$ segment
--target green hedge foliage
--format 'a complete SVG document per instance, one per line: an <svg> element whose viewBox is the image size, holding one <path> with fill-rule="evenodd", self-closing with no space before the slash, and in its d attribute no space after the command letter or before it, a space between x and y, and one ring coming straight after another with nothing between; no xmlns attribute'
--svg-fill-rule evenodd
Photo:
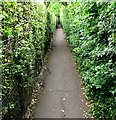
<svg viewBox="0 0 116 120"><path fill-rule="evenodd" d="M62 2L49 2L48 11L50 11L50 12L55 14L57 18L57 22L61 21L60 20L60 8L64 7L63 6Z"/></svg>
<svg viewBox="0 0 116 120"><path fill-rule="evenodd" d="M74 54L75 59L78 63L78 68L83 81L83 83L86 87L86 89L87 99L91 101L90 111L95 118L111 119L115 119L116 117L116 72L115 74L116 63L115 58L116 60L116 47L115 49L116 41L116 30L115 32L116 24L115 15L116 11L116 7L114 2L108 3L110 2L87 2L83 3L79 2L69 3L68 7L61 9L61 22L67 34L67 38L71 47L71 49Z"/></svg>
<svg viewBox="0 0 116 120"><path fill-rule="evenodd" d="M47 39L46 40L45 47L45 51L47 51L47 49L48 49L51 42L51 38L56 27L57 21L57 17L55 16L56 15L47 10L47 16L46 14L47 19L46 32L45 34Z"/></svg>
<svg viewBox="0 0 116 120"><path fill-rule="evenodd" d="M39 3L23 2L3 2L1 6L2 7L1 16L1 22L2 24L0 29L2 34L1 44L2 46L1 51L2 49L2 66L1 64L2 70L2 88L3 88L2 92L3 98L2 96L3 104L3 117L5 120L8 119L18 118L21 118L27 108L29 101L31 97L32 90L34 83L37 79L37 76L41 69L43 64L43 60L46 52L49 46L52 33L55 28L56 24L56 17L52 14L48 13L45 6Z"/></svg>

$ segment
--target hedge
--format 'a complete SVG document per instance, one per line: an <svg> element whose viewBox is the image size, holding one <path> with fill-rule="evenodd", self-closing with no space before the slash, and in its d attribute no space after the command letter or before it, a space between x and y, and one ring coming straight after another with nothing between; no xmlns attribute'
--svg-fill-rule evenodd
<svg viewBox="0 0 116 120"><path fill-rule="evenodd" d="M47 38L46 40L45 47L45 51L47 51L47 49L48 49L51 42L51 38L56 27L57 21L57 16L56 18L55 14L51 13L48 9L47 11L47 15L46 16L47 20L46 29L46 33L45 34Z"/></svg>
<svg viewBox="0 0 116 120"><path fill-rule="evenodd" d="M76 60L78 64L78 68L80 72L80 76L82 77L83 84L86 88L86 97L90 102L90 109L91 115L95 117L93 118L111 119L115 119L116 117L116 85L115 87L116 81L116 75L115 71L116 67L116 60L115 62L116 54L116 47L115 49L116 41L116 30L115 32L116 24L115 17L116 9L115 2L82 2L84 3L78 2L72 2L74 3L69 3L69 5L61 10L61 22L67 34L67 38L69 43L71 47L71 51L73 52L75 60Z"/></svg>
<svg viewBox="0 0 116 120"><path fill-rule="evenodd" d="M1 68L2 66L2 86L1 84L2 90L2 111L3 119L7 120L8 119L13 119L14 118L18 120L19 119L24 115L28 105L30 101L32 91L35 81L37 81L37 77L42 67L45 54L48 48L49 48L50 40L52 33L55 28L56 25L55 16L47 12L46 9L45 5L39 4L41 3L21 2L2 2L2 4L1 19L0 19L2 24L0 29L2 34L1 44L2 44L1 48L2 52L2 65L0 65Z"/></svg>
<svg viewBox="0 0 116 120"><path fill-rule="evenodd" d="M57 18L57 22L61 21L60 20L59 17L60 19L60 8L64 7L63 6L62 2L49 2L48 11L51 11L49 12L54 13Z"/></svg>

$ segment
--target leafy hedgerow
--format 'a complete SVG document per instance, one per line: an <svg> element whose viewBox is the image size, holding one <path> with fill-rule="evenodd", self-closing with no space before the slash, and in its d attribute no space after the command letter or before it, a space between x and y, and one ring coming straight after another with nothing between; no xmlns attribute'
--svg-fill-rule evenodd
<svg viewBox="0 0 116 120"><path fill-rule="evenodd" d="M57 18L57 22L59 22L60 14L60 8L64 7L62 6L64 5L60 2L49 2L48 11L50 11L50 12L55 14Z"/></svg>
<svg viewBox="0 0 116 120"><path fill-rule="evenodd" d="M66 7L64 7L61 11L61 22L67 34L67 38L71 47L71 49L74 54L75 59L78 63L78 68L83 81L83 83L86 87L86 94L88 95L88 99L94 101L91 105L90 107L90 111L95 118L114 119L116 118L116 111L115 113L116 107L116 85L115 87L116 81L115 79L116 77L115 71L116 67L116 60L115 62L116 55L116 51L115 47L116 43L116 32L115 30L116 26L115 15L116 11L115 2L89 2L85 3L77 2L73 2L75 3L71 3Z"/></svg>
<svg viewBox="0 0 116 120"><path fill-rule="evenodd" d="M47 50L47 49L45 49L46 45L48 49L48 47L47 42L50 42L50 38L53 31L56 25L55 16L54 16L50 14L48 16L50 16L51 17L47 18L47 13L45 6L38 3L35 4L30 2L2 2L1 9L2 9L1 14L1 19L0 19L2 24L0 29L2 34L1 45L1 49L2 51L1 56L3 60L1 65L2 69L2 98L3 102L2 111L3 117L5 120L7 119L11 119L15 118L16 119L21 118L25 111L31 97L31 94L34 83L37 79L38 78L36 78L42 67L44 57ZM47 27L48 21L50 26L48 30Z"/></svg>

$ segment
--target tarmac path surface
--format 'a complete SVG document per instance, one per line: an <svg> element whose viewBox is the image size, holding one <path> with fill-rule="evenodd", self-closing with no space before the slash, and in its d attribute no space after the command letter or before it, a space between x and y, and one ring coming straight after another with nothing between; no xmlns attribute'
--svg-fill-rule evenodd
<svg viewBox="0 0 116 120"><path fill-rule="evenodd" d="M80 79L78 71L76 70L76 66L73 61L73 56L70 51L67 43L65 37L65 35L62 28L57 28L55 38L53 50L49 57L48 64L47 66L49 70L49 75L46 77L45 82L45 87L43 91L43 93L40 99L40 100L37 101L37 105L36 105L34 118L84 118L83 115L83 111L87 109L85 103L86 105L86 101L83 95L83 93L81 89L81 79Z"/></svg>

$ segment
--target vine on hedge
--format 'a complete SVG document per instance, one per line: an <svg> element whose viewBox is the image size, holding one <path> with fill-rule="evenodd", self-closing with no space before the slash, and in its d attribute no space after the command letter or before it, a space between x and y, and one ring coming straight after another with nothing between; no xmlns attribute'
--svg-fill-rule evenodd
<svg viewBox="0 0 116 120"><path fill-rule="evenodd" d="M116 78L115 70L116 62L115 60L116 56L116 51L115 47L116 43L116 33L115 29L116 27L115 16L116 10L115 6L115 2L91 2L83 3L79 2L75 2L73 3L69 3L68 7L62 8L61 13L61 22L67 34L67 38L71 47L73 53L76 61L78 62L78 68L83 81L83 83L86 87L86 89L87 99L91 101L90 111L95 118L102 118L107 119L111 118L112 119L116 118L116 111L115 113L116 107L115 108L116 102L116 88L115 86L116 82L115 78Z"/></svg>

